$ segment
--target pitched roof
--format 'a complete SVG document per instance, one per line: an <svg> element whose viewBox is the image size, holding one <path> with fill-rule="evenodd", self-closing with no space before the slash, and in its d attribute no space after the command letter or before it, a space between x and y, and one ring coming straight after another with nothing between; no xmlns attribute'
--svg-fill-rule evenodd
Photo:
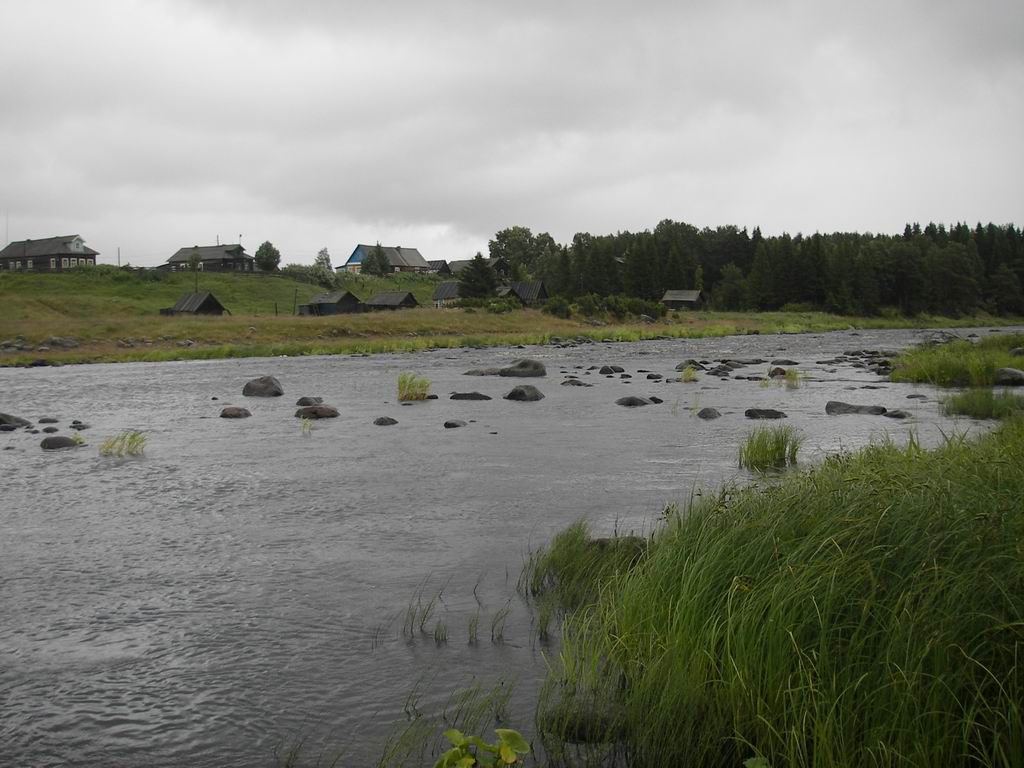
<svg viewBox="0 0 1024 768"><path fill-rule="evenodd" d="M198 293L188 293L183 295L173 307L173 312L180 312L189 313L198 311L209 299L223 310L223 305L209 292L200 292Z"/></svg>
<svg viewBox="0 0 1024 768"><path fill-rule="evenodd" d="M253 257L246 253L240 244L224 244L211 246L197 246L181 248L167 260L167 263L188 263L193 253L197 253L201 261L212 261L243 258L252 259Z"/></svg>
<svg viewBox="0 0 1024 768"><path fill-rule="evenodd" d="M515 293L524 303L532 303L548 296L541 281L533 281L531 282L514 282L509 284L510 291Z"/></svg>
<svg viewBox="0 0 1024 768"><path fill-rule="evenodd" d="M428 263L416 248L381 246L392 267L401 267L425 269L429 268ZM346 263L356 263L366 259L377 245L358 244ZM353 259L361 250L360 259Z"/></svg>
<svg viewBox="0 0 1024 768"><path fill-rule="evenodd" d="M455 281L448 281L438 284L433 293L432 298L433 301L441 301L455 299L459 298L459 283Z"/></svg>
<svg viewBox="0 0 1024 768"><path fill-rule="evenodd" d="M447 261L443 259L439 260L431 260L427 261L428 266L431 270L438 271L445 269L448 265Z"/></svg>
<svg viewBox="0 0 1024 768"><path fill-rule="evenodd" d="M412 294L406 291L404 292L400 291L398 292L384 292L376 294L364 303L369 306L398 306L405 302L408 296L414 304L418 304Z"/></svg>
<svg viewBox="0 0 1024 768"><path fill-rule="evenodd" d="M458 260L449 262L449 268L453 274L456 274L470 264L474 259L466 259L464 260ZM493 268L496 268L503 259L486 258L486 256L483 261Z"/></svg>
<svg viewBox="0 0 1024 768"><path fill-rule="evenodd" d="M357 301L360 299L354 294L347 290L343 291L316 294L309 299L307 304L336 304L343 300L346 295L350 296Z"/></svg>
<svg viewBox="0 0 1024 768"><path fill-rule="evenodd" d="M700 300L701 290L667 290L661 300L662 302L667 301L672 301L695 302Z"/></svg>
<svg viewBox="0 0 1024 768"><path fill-rule="evenodd" d="M71 250L70 244L77 239L82 239L77 235L68 235L32 240L14 241L8 244L0 253L0 257L37 258L66 255L76 256L85 255L100 255L96 251L84 245L80 251Z"/></svg>

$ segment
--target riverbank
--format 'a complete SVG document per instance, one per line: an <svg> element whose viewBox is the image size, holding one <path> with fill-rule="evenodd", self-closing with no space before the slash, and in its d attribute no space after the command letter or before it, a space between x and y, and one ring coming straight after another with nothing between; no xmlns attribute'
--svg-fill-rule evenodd
<svg viewBox="0 0 1024 768"><path fill-rule="evenodd" d="M584 523L569 526L531 559L520 582L542 625L563 615L560 655L538 703L537 723L546 754L556 760L569 754L618 755L629 765L735 766L753 758L758 765L813 765L1004 766L1024 763L1024 674L1018 657L1024 644L1024 571L1019 549L1024 530L1024 420L1008 409L1001 427L973 442L954 435L933 451L885 443L830 458L817 468L757 487L729 488L696 498L685 512L670 507L652 538L591 539ZM902 360L903 371L928 370L927 381L937 380L928 362L963 357L969 350L951 346L910 352ZM977 370L988 370L1015 340L991 338L971 352Z"/></svg>

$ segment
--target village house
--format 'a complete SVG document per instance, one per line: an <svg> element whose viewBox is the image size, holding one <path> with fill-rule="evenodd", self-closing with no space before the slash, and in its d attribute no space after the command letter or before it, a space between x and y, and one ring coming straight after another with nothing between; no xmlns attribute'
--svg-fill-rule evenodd
<svg viewBox="0 0 1024 768"><path fill-rule="evenodd" d="M704 305L704 299L700 290L666 290L666 291L660 302L668 309L701 309Z"/></svg>
<svg viewBox="0 0 1024 768"><path fill-rule="evenodd" d="M78 235L70 235L33 240L27 240L11 242L0 252L0 269L10 271L43 272L58 272L82 266L94 266L99 253L85 245L83 239Z"/></svg>
<svg viewBox="0 0 1024 768"><path fill-rule="evenodd" d="M426 273L430 271L429 264L416 248L381 246L393 271L398 272ZM363 263L377 246L376 245L358 244L344 265L337 267L335 271L343 271L357 273L361 271Z"/></svg>
<svg viewBox="0 0 1024 768"><path fill-rule="evenodd" d="M501 279L508 279L510 272L510 268L508 262L503 258L485 258L484 260L494 271L497 276ZM449 262L450 275L456 276L472 262L472 259L460 260Z"/></svg>
<svg viewBox="0 0 1024 768"><path fill-rule="evenodd" d="M523 306L533 306L544 301L548 298L543 282L539 281L531 282L513 282L499 288L497 294L499 298L516 298Z"/></svg>
<svg viewBox="0 0 1024 768"><path fill-rule="evenodd" d="M364 306L360 299L349 291L339 291L341 292L322 293L314 295L307 303L299 305L297 309L298 315L309 316L320 316L360 312L364 311Z"/></svg>
<svg viewBox="0 0 1024 768"><path fill-rule="evenodd" d="M198 258L198 270L203 271L226 272L245 272L252 273L257 271L254 257L246 253L242 245L238 244L225 244L209 246L195 246L181 248L162 265L158 269L170 271L191 271L191 261L194 256Z"/></svg>
<svg viewBox="0 0 1024 768"><path fill-rule="evenodd" d="M448 276L452 274L447 261L445 260L428 260L429 273L436 274L443 276Z"/></svg>
<svg viewBox="0 0 1024 768"><path fill-rule="evenodd" d="M417 301L411 292L383 292L377 294L369 299L364 304L365 307L372 310L393 310L409 308L414 308L419 306Z"/></svg>
<svg viewBox="0 0 1024 768"><path fill-rule="evenodd" d="M185 293L173 307L159 310L161 315L179 315L183 314L200 315L220 315L231 313L209 292Z"/></svg>
<svg viewBox="0 0 1024 768"><path fill-rule="evenodd" d="M459 300L459 283L455 281L446 281L438 284L435 289L432 295L432 301L435 308L442 308L451 306Z"/></svg>

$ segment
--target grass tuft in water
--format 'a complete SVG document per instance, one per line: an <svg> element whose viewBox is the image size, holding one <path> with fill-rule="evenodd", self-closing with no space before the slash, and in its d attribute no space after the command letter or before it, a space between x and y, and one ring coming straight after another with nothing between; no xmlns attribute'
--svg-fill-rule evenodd
<svg viewBox="0 0 1024 768"><path fill-rule="evenodd" d="M996 369L1007 367L1021 368L1021 358L1012 356L1010 350L1024 345L1024 334L999 334L984 338L976 343L964 340L915 348L896 358L891 380L926 383L942 386L983 387L993 386Z"/></svg>
<svg viewBox="0 0 1024 768"><path fill-rule="evenodd" d="M137 431L127 431L106 440L99 446L99 455L104 456L120 457L141 455L144 451L146 439L142 433Z"/></svg>
<svg viewBox="0 0 1024 768"><path fill-rule="evenodd" d="M755 470L761 470L784 467L795 464L798 451L802 443L802 438L794 428L787 425L761 427L754 430L739 449L738 458L740 467Z"/></svg>
<svg viewBox="0 0 1024 768"><path fill-rule="evenodd" d="M680 378L681 382L688 383L694 383L697 379L697 370L692 366L686 366L681 372Z"/></svg>
<svg viewBox="0 0 1024 768"><path fill-rule="evenodd" d="M801 377L797 369L791 368L785 369L784 380L784 385L786 389L793 390L798 389L801 385Z"/></svg>
<svg viewBox="0 0 1024 768"><path fill-rule="evenodd" d="M996 392L987 388L977 388L947 397L943 403L943 409L946 415L964 415L978 419L1004 419L1015 413L1024 411L1024 397L1006 392Z"/></svg>
<svg viewBox="0 0 1024 768"><path fill-rule="evenodd" d="M397 383L398 397L398 401L417 401L427 399L429 393L430 383L428 379L409 372L404 372L399 374Z"/></svg>

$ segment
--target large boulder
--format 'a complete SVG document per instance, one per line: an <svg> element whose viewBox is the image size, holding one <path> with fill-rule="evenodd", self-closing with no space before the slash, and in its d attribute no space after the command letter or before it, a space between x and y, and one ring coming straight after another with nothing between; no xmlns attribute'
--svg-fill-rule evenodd
<svg viewBox="0 0 1024 768"><path fill-rule="evenodd" d="M1018 357L1024 357L1024 347L1018 347L1010 350L1009 353L1011 356Z"/></svg>
<svg viewBox="0 0 1024 768"><path fill-rule="evenodd" d="M675 370L681 372L687 368L691 368L695 370L705 370L705 366L693 358L680 363L675 366Z"/></svg>
<svg viewBox="0 0 1024 768"><path fill-rule="evenodd" d="M70 437L64 436L50 436L45 438L41 442L41 446L43 450L58 450L79 447L85 444Z"/></svg>
<svg viewBox="0 0 1024 768"><path fill-rule="evenodd" d="M850 404L837 401L829 401L826 405L826 414L831 415L884 415L888 409L882 406L858 405Z"/></svg>
<svg viewBox="0 0 1024 768"><path fill-rule="evenodd" d="M296 406L301 407L319 405L323 403L323 397L304 396L299 398L296 403Z"/></svg>
<svg viewBox="0 0 1024 768"><path fill-rule="evenodd" d="M543 399L544 395L533 385L520 385L513 388L508 394L504 396L504 399L523 402L534 402Z"/></svg>
<svg viewBox="0 0 1024 768"><path fill-rule="evenodd" d="M22 427L27 427L31 426L31 422L19 417L3 413L0 413L0 425L7 425L15 428Z"/></svg>
<svg viewBox="0 0 1024 768"><path fill-rule="evenodd" d="M449 397L452 400L487 401L492 399L491 397L476 391L471 392L461 393L458 392L454 393Z"/></svg>
<svg viewBox="0 0 1024 768"><path fill-rule="evenodd" d="M220 414L220 418L236 419L241 418L247 418L251 416L251 414L246 408L237 406L228 406L223 408Z"/></svg>
<svg viewBox="0 0 1024 768"><path fill-rule="evenodd" d="M647 398L636 396L626 396L616 400L615 404L625 407L640 407L652 404L654 404L653 400Z"/></svg>
<svg viewBox="0 0 1024 768"><path fill-rule="evenodd" d="M275 397L282 396L284 392L282 385L274 376L261 376L246 383L242 391L243 396L258 397Z"/></svg>
<svg viewBox="0 0 1024 768"><path fill-rule="evenodd" d="M699 418L703 420L711 420L719 418L721 414L716 408L706 407L698 411L696 415Z"/></svg>
<svg viewBox="0 0 1024 768"><path fill-rule="evenodd" d="M502 369L494 367L496 368L492 368L472 369L467 371L462 375L473 376L499 376Z"/></svg>
<svg viewBox="0 0 1024 768"><path fill-rule="evenodd" d="M512 365L499 370L499 375L505 377L541 377L546 376L546 371L545 367L541 362L530 359L522 359L514 362Z"/></svg>
<svg viewBox="0 0 1024 768"><path fill-rule="evenodd" d="M1024 371L1013 368L1000 368L995 371L994 380L994 384L1000 386L1024 386Z"/></svg>
<svg viewBox="0 0 1024 768"><path fill-rule="evenodd" d="M337 409L328 405L313 405L301 407L294 413L297 418L317 419L334 418L338 417L339 413Z"/></svg>
<svg viewBox="0 0 1024 768"><path fill-rule="evenodd" d="M745 411L745 416L750 419L776 419L787 418L787 415L781 411L773 409L766 409L752 408Z"/></svg>

